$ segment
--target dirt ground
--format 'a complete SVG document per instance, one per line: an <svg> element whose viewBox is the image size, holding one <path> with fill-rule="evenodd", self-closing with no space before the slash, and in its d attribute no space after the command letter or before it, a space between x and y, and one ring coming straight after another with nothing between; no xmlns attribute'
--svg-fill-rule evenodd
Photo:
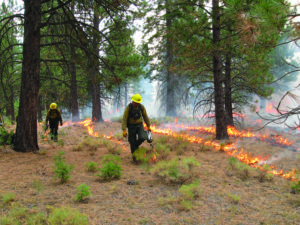
<svg viewBox="0 0 300 225"><path fill-rule="evenodd" d="M47 208L66 206L77 209L88 215L89 224L203 224L237 224L241 225L268 224L300 224L300 193L296 194L291 193L290 180L280 176L276 176L270 181L260 182L254 175L244 180L235 173L228 170L228 160L230 156L224 152L211 148L203 150L203 144L190 143L180 155L171 151L169 158L177 157L181 158L193 156L201 165L199 170L200 186L200 195L192 201L192 209L187 209L179 206L178 202L168 200L176 198L179 194L180 185L173 185L167 184L155 177L150 170L141 165L137 165L132 162L128 141L123 139L119 144L125 147L120 154L123 171L120 179L104 182L92 173L85 170L85 164L92 161L99 163L101 168L101 158L110 152L104 147L100 147L92 152L88 150L74 151L84 138L90 136L85 126L80 124L65 125L59 129L59 142L54 142L47 140L42 140L43 128L39 126L39 141L40 153L21 153L11 150L8 146L0 150L0 197L8 193L15 193L15 201L29 209L33 209L39 212L47 213ZM284 147L254 138L230 138L231 142L236 143L237 149L242 149L254 156L261 156L269 163L287 172L300 167L300 158L297 149L300 140L300 136L295 134L284 134L283 136L294 142L293 147ZM54 174L54 155L57 155L58 151L64 151L67 163L75 166L67 183L61 184ZM111 135L121 132L120 123L114 122L97 123L94 130L100 134ZM84 202L75 202L76 187L84 182L89 186L92 195ZM12 206L0 202L0 217L6 215ZM213 135L192 131L186 135L194 135L211 140ZM177 144L171 137L168 141L171 147ZM153 141L164 135L153 133ZM44 190L39 190L34 186L38 181ZM136 181L135 185L129 185L127 181ZM149 148L149 144L145 142L142 146ZM264 134L265 131L258 131L257 134ZM116 137L110 140L117 143ZM236 201L233 196L239 197Z"/></svg>

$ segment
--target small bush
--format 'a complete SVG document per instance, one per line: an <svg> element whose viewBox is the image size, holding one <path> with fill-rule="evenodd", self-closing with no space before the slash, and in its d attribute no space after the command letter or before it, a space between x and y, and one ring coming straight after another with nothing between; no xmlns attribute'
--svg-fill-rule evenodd
<svg viewBox="0 0 300 225"><path fill-rule="evenodd" d="M231 157L228 159L229 169L233 169L232 170L236 168L236 166L238 163L239 162L237 158L233 157Z"/></svg>
<svg viewBox="0 0 300 225"><path fill-rule="evenodd" d="M137 161L148 164L148 163L152 162L152 160L157 158L158 155L155 150L144 148L146 147L141 147L135 151L133 155L135 157Z"/></svg>
<svg viewBox="0 0 300 225"><path fill-rule="evenodd" d="M300 181L297 182L299 183L292 182L292 186L291 186L293 194L294 193L296 193L300 192Z"/></svg>
<svg viewBox="0 0 300 225"><path fill-rule="evenodd" d="M64 183L68 181L70 177L70 172L72 172L74 167L73 165L69 165L65 162L64 153L65 152L60 151L57 153L59 154L54 156L54 163L56 167L56 168L54 171L54 173L57 175L55 176L61 179L61 183Z"/></svg>
<svg viewBox="0 0 300 225"><path fill-rule="evenodd" d="M198 162L193 158L184 158L180 162L178 158L175 158L169 161L164 161L158 162L152 170L152 171L154 175L162 180L167 183L177 183L182 184L192 180L197 177L198 173L197 174L197 170L200 166L200 163Z"/></svg>
<svg viewBox="0 0 300 225"><path fill-rule="evenodd" d="M2 198L3 203L6 203L4 204L11 202L15 200L15 194L13 193L7 193L3 195Z"/></svg>
<svg viewBox="0 0 300 225"><path fill-rule="evenodd" d="M100 172L100 174L95 174L98 176L107 181L109 181L113 179L117 179L120 178L122 169L120 165L117 165L110 161L105 163L102 169L98 169Z"/></svg>
<svg viewBox="0 0 300 225"><path fill-rule="evenodd" d="M98 166L100 165L94 162L89 162L85 164L85 169L86 167L87 171L91 172L95 172L96 171Z"/></svg>
<svg viewBox="0 0 300 225"><path fill-rule="evenodd" d="M80 211L73 209L65 207L61 207L63 208L57 208L53 210L48 219L49 224L58 224L77 225L88 225L88 219L87 215L80 213Z"/></svg>
<svg viewBox="0 0 300 225"><path fill-rule="evenodd" d="M122 160L121 162L121 157L119 156L117 156L109 154L110 155L103 156L101 159L101 163L113 162L113 163L118 165L121 164Z"/></svg>
<svg viewBox="0 0 300 225"><path fill-rule="evenodd" d="M231 201L236 204L239 203L240 199L240 197L236 195L229 193L228 192L228 197L230 197Z"/></svg>
<svg viewBox="0 0 300 225"><path fill-rule="evenodd" d="M184 199L187 199L192 200L199 197L201 192L200 191L199 187L200 183L200 179L196 180L192 183L191 184L183 185L180 187L179 192L183 195Z"/></svg>
<svg viewBox="0 0 300 225"><path fill-rule="evenodd" d="M156 143L155 146L155 151L157 152L158 156L158 157L160 160L164 160L168 158L170 152L170 148L165 144L161 143Z"/></svg>
<svg viewBox="0 0 300 225"><path fill-rule="evenodd" d="M28 217L26 220L27 225L42 225L47 224L47 218L45 214L41 213L38 213L34 214Z"/></svg>
<svg viewBox="0 0 300 225"><path fill-rule="evenodd" d="M6 130L4 125L2 126L0 126L0 145L8 145L12 144L12 141L14 134L13 130L10 131Z"/></svg>
<svg viewBox="0 0 300 225"><path fill-rule="evenodd" d="M272 181L274 177L275 176L271 173L268 173L272 170L271 169L270 165L264 164L261 168L257 168L258 178L258 179L260 182L267 181Z"/></svg>
<svg viewBox="0 0 300 225"><path fill-rule="evenodd" d="M88 186L84 183L82 184L77 187L77 191L75 199L77 201L84 201L82 200L86 197L89 197L91 195L90 188L89 186Z"/></svg>
<svg viewBox="0 0 300 225"><path fill-rule="evenodd" d="M96 151L98 147L103 146L105 145L104 140L97 138L89 137L85 137L77 146L72 149L74 151L81 151L85 150L94 152Z"/></svg>

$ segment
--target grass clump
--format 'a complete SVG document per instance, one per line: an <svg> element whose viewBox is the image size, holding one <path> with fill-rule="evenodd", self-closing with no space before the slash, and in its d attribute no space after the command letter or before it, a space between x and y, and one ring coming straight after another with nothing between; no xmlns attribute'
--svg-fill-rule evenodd
<svg viewBox="0 0 300 225"><path fill-rule="evenodd" d="M70 177L70 172L72 172L74 167L73 165L68 165L65 160L64 153L65 152L60 151L57 153L59 154L54 156L54 163L56 167L56 168L54 171L54 172L56 175L56 177L60 179L61 183L64 183L68 181Z"/></svg>
<svg viewBox="0 0 300 225"><path fill-rule="evenodd" d="M15 199L15 194L13 193L6 193L2 196L2 200L4 204L6 204L14 201Z"/></svg>
<svg viewBox="0 0 300 225"><path fill-rule="evenodd" d="M99 164L92 161L85 164L85 166L86 170L90 172L95 172L96 171L98 166L99 166Z"/></svg>
<svg viewBox="0 0 300 225"><path fill-rule="evenodd" d="M121 171L123 170L119 164L121 163L121 158L118 156L110 155L106 155L108 156L103 157L101 161L104 163L103 168L98 168L98 169L100 172L100 174L95 174L98 176L103 179L103 180L108 181L115 179L119 179L121 176Z"/></svg>
<svg viewBox="0 0 300 225"><path fill-rule="evenodd" d="M165 160L169 157L170 149L167 144L160 143L156 143L155 146L155 151L156 151L158 155L158 159L161 160Z"/></svg>
<svg viewBox="0 0 300 225"><path fill-rule="evenodd" d="M84 214L77 210L66 207L60 207L62 208L57 208L53 210L48 219L49 224L57 224L78 225L88 225L88 219L87 215Z"/></svg>
<svg viewBox="0 0 300 225"><path fill-rule="evenodd" d="M274 176L271 172L270 174L271 169L270 165L264 164L261 168L257 168L257 170L258 176L257 176L259 181L261 182L266 181L272 181L274 177Z"/></svg>
<svg viewBox="0 0 300 225"><path fill-rule="evenodd" d="M183 195L184 199L187 199L192 200L199 197L201 193L199 186L200 184L200 180L198 179L196 180L195 180L190 184L183 185L180 187L179 192Z"/></svg>
<svg viewBox="0 0 300 225"><path fill-rule="evenodd" d="M91 195L90 188L89 186L84 183L82 185L81 183L78 187L77 185L77 191L75 199L77 201L83 201L83 199L90 196Z"/></svg>
<svg viewBox="0 0 300 225"><path fill-rule="evenodd" d="M167 183L176 183L183 184L188 182L192 182L197 176L198 175L197 170L200 166L200 163L197 161L192 157L190 158L184 158L180 161L177 157L169 161L163 161L159 162L155 165L151 171L152 171L154 175L163 181Z"/></svg>
<svg viewBox="0 0 300 225"><path fill-rule="evenodd" d="M77 146L72 149L74 151L81 151L86 150L91 152L95 152L97 149L99 147L104 145L104 143L102 139L90 137L85 137Z"/></svg>
<svg viewBox="0 0 300 225"><path fill-rule="evenodd" d="M152 162L152 160L157 158L158 155L156 151L152 149L150 149L143 147L138 148L136 151L135 151L133 155L136 159L136 160L145 164L150 164L148 163Z"/></svg>
<svg viewBox="0 0 300 225"><path fill-rule="evenodd" d="M32 186L35 190L39 192L44 190L45 188L44 184L39 180L35 180L34 182L33 180Z"/></svg>
<svg viewBox="0 0 300 225"><path fill-rule="evenodd" d="M227 194L227 195L231 200L233 203L238 204L240 200L240 196L235 195L230 193Z"/></svg>

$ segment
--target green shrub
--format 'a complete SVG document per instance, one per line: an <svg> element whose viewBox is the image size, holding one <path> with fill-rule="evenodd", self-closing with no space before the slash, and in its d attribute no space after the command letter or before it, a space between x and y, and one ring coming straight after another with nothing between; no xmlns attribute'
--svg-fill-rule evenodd
<svg viewBox="0 0 300 225"><path fill-rule="evenodd" d="M228 160L229 168L233 170L234 168L235 170L236 166L238 163L239 162L237 158L233 157L230 157Z"/></svg>
<svg viewBox="0 0 300 225"><path fill-rule="evenodd" d="M179 192L183 195L184 199L187 199L192 200L200 196L200 188L199 190L200 181L201 180L197 179L190 184L182 185L179 190Z"/></svg>
<svg viewBox="0 0 300 225"><path fill-rule="evenodd" d="M116 179L120 178L122 169L120 165L115 164L111 161L105 163L102 169L98 169L100 172L100 174L95 174L98 176L107 181L114 179Z"/></svg>
<svg viewBox="0 0 300 225"><path fill-rule="evenodd" d="M96 171L98 166L100 165L94 162L89 162L85 164L85 168L90 172L95 172Z"/></svg>
<svg viewBox="0 0 300 225"><path fill-rule="evenodd" d="M151 160L152 160L158 156L157 152L152 150L153 149L148 149L144 147L141 147L139 148L135 151L133 155L136 159L136 160L147 164L151 162Z"/></svg>
<svg viewBox="0 0 300 225"><path fill-rule="evenodd" d="M10 131L6 130L4 125L2 126L0 126L0 145L8 145L12 144L12 139L14 134L13 130Z"/></svg>
<svg viewBox="0 0 300 225"><path fill-rule="evenodd" d="M54 171L54 172L56 175L56 177L61 179L61 183L64 183L68 181L70 177L70 172L72 172L74 167L73 165L69 165L65 162L64 153L65 152L60 151L57 153L59 154L54 156L54 163L56 167L56 168Z"/></svg>
<svg viewBox="0 0 300 225"><path fill-rule="evenodd" d="M40 213L33 214L29 216L26 220L27 225L42 225L47 224L47 218L45 214L38 212Z"/></svg>
<svg viewBox="0 0 300 225"><path fill-rule="evenodd" d="M75 199L77 201L82 201L84 197L89 197L91 195L90 188L91 187L87 186L84 182L83 184L81 184L77 187L77 191Z"/></svg>
<svg viewBox="0 0 300 225"><path fill-rule="evenodd" d="M80 211L73 209L65 207L60 207L62 208L57 208L53 210L48 219L49 224L66 225L88 225L88 219L87 215L80 213Z"/></svg>
<svg viewBox="0 0 300 225"><path fill-rule="evenodd" d="M160 143L156 143L155 146L155 150L157 153L158 157L160 160L164 160L168 158L170 151L170 149L167 144Z"/></svg>
<svg viewBox="0 0 300 225"><path fill-rule="evenodd" d="M275 176L271 173L268 173L272 170L271 169L270 165L264 164L261 168L257 168L258 178L258 179L260 182L267 181L272 181L274 177Z"/></svg>
<svg viewBox="0 0 300 225"><path fill-rule="evenodd" d="M228 197L230 197L231 201L236 204L239 203L240 199L240 196L235 195L230 193L228 193Z"/></svg>
<svg viewBox="0 0 300 225"><path fill-rule="evenodd" d="M3 203L6 203L4 204L11 202L15 200L15 194L13 193L7 193L3 195L2 198Z"/></svg>
<svg viewBox="0 0 300 225"><path fill-rule="evenodd" d="M178 158L175 158L169 161L162 161L157 163L151 171L152 171L154 175L162 180L167 183L178 183L182 184L191 181L198 176L197 170L200 166L200 163L198 162L193 158L185 158L180 161Z"/></svg>
<svg viewBox="0 0 300 225"><path fill-rule="evenodd" d="M300 192L300 181L297 182L299 183L292 182L292 187L291 187L293 192L295 193Z"/></svg>

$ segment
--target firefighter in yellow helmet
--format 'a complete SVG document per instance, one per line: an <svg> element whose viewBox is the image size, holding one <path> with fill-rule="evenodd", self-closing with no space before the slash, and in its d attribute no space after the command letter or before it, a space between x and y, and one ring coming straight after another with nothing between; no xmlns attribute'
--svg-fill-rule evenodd
<svg viewBox="0 0 300 225"><path fill-rule="evenodd" d="M50 105L50 109L47 113L45 121L46 130L48 127L48 120L49 122L50 128L51 140L53 140L57 141L58 129L58 125L60 121L60 124L62 127L63 123L61 113L59 109L57 109L57 104L55 103L51 103Z"/></svg>
<svg viewBox="0 0 300 225"><path fill-rule="evenodd" d="M140 94L136 94L131 97L132 101L125 109L123 116L122 124L123 136L126 137L127 135L126 126L128 129L128 142L129 140L132 155L139 146L147 139L147 135L143 127L143 119L146 124L149 132L150 130L151 132L150 125L150 121L147 114L145 107L141 104L142 100L142 98ZM136 158L133 156L133 161L136 162Z"/></svg>

